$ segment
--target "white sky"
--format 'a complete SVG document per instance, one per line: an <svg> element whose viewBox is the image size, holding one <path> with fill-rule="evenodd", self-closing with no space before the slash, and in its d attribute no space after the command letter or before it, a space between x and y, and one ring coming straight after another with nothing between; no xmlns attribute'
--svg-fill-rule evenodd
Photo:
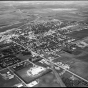
<svg viewBox="0 0 88 88"><path fill-rule="evenodd" d="M10 3L15 4L53 4L51 5L56 4L60 4L64 5L69 4L73 4L84 5L88 5L88 1L1 1L0 3L3 2L1 3L6 3L10 4L8 3L12 4Z"/></svg>

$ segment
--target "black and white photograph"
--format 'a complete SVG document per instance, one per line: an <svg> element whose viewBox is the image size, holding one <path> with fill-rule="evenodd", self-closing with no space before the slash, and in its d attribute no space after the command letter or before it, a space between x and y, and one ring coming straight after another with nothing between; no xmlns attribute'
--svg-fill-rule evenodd
<svg viewBox="0 0 88 88"><path fill-rule="evenodd" d="M35 0L21 0L3 1L4 0L0 1L0 87L53 87L88 87L88 0Z"/></svg>

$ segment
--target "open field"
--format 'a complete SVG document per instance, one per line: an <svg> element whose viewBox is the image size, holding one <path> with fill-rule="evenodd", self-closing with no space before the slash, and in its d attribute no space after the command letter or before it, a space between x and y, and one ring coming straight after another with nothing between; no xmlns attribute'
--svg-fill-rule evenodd
<svg viewBox="0 0 88 88"><path fill-rule="evenodd" d="M6 66L4 70L0 66L0 80L1 78L0 85L1 87L8 86L8 87L20 82L18 79L22 79L21 80L24 84L28 84L36 79L40 80L39 81L39 85L36 86L48 86L46 87L55 86L61 86L56 83L56 81L54 75L51 71L50 69L49 69L43 73L39 76L39 75L33 78L28 75L27 72L35 64L40 65L42 65L37 63L41 60L40 59L46 58L46 60L51 58L51 59L55 58L54 62L62 62L65 66L66 64L71 67L60 77L65 80L62 81L67 82L64 78L66 78L70 79L75 82L75 79L77 80L76 81L82 77L82 80L86 80L88 83L88 47L80 48L82 47L73 44L74 42L79 40L88 43L88 40L84 39L88 37L88 2L83 2L85 3L79 2L79 3L74 2L64 3L55 2L51 3L44 1L46 2L31 2L27 3L19 2L11 2L3 3L5 2L0 3L0 33L4 32L7 36L1 35L0 37L2 41L0 44L0 65L2 65L2 64ZM1 74L3 73L3 74L10 70L15 76L17 75L18 77L14 77L13 79L9 80L5 80L3 79ZM20 62L11 66L9 66L9 62L14 58L9 58L10 54L10 51L15 56L21 60ZM72 79L70 78L75 74L79 76L79 78L78 78ZM28 53L26 52L30 51L30 55L24 55L21 53L25 52ZM62 72L64 69L62 66L58 72L58 73ZM11 41L11 43L5 44L5 42L8 42ZM45 68L49 65L44 64ZM9 29L9 34L8 32L6 33ZM36 52L38 56L36 57ZM11 30L13 31L11 33L10 29ZM6 51L6 47L7 45L7 49ZM14 66L18 66L17 68ZM73 40L73 43L72 42L71 40ZM8 46L13 45L10 47ZM13 60L12 63L14 63ZM34 64L30 64L33 63L35 63ZM71 72L72 74L69 73Z"/></svg>

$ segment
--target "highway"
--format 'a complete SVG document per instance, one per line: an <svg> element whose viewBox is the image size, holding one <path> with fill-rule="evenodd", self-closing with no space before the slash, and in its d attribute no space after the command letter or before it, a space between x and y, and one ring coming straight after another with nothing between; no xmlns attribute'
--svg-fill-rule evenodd
<svg viewBox="0 0 88 88"><path fill-rule="evenodd" d="M80 76L72 72L67 69L62 68L64 67L59 66L53 62L52 62L49 60L47 59L49 58L44 58L43 56L39 55L38 54L34 52L36 55L40 56L41 57L47 61L47 62L52 63L52 65L51 68L54 64L54 66L57 66L64 70L65 70L75 76L87 82L88 82L88 80L87 80ZM32 52L34 51L31 51L31 49L25 47L13 41L12 42L17 44L18 45L19 45L24 48L28 50L28 51Z"/></svg>

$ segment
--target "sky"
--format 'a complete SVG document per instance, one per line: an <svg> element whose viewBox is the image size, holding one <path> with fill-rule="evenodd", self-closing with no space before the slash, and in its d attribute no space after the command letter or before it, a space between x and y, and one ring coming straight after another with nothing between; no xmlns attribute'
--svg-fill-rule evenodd
<svg viewBox="0 0 88 88"><path fill-rule="evenodd" d="M4 3L7 4L8 2L8 6L10 4L34 4L32 5L37 4L43 4L47 5L47 4L51 5L58 4L67 5L71 4L84 5L88 5L88 1L0 1L0 3Z"/></svg>

